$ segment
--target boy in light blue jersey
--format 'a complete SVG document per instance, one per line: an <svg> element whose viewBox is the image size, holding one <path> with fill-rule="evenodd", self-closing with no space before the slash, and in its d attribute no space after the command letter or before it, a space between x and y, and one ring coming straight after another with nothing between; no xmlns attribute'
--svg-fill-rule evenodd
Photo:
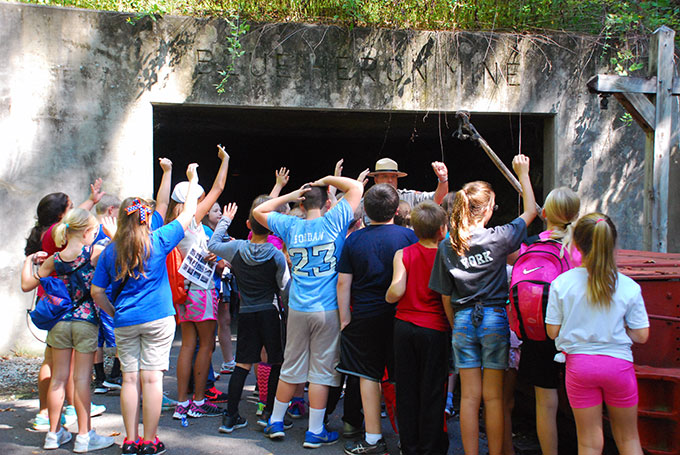
<svg viewBox="0 0 680 455"><path fill-rule="evenodd" d="M254 209L253 214L257 221L283 240L286 245L292 264L292 283L290 293L287 338L284 358L272 414L264 434L273 439L284 438L283 418L297 385L309 381L309 426L303 447L314 448L337 442L338 433L327 431L323 423L329 387L340 385L340 374L335 370L339 357L339 321L337 301L337 276L336 265L343 247L347 229L354 218L354 213L360 202L364 186L358 181L343 177L327 176L294 192L265 202ZM302 201L302 208L306 214L306 219L280 214L275 211L281 204ZM327 191L328 184L345 193L344 198L324 215L329 206Z"/></svg>

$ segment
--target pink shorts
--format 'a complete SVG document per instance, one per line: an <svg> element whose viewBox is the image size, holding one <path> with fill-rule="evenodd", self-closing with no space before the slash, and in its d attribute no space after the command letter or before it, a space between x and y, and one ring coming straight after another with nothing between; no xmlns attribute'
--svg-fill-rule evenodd
<svg viewBox="0 0 680 455"><path fill-rule="evenodd" d="M179 305L178 310L178 319L180 323L185 322L201 322L217 319L218 303L217 293L215 289L205 290L190 288L187 292L187 298L184 304Z"/></svg>
<svg viewBox="0 0 680 455"><path fill-rule="evenodd" d="M604 401L608 405L621 408L628 408L638 405L638 388L633 363L626 360L603 355L568 354L566 364L566 390L571 408L587 408L599 405Z"/></svg>

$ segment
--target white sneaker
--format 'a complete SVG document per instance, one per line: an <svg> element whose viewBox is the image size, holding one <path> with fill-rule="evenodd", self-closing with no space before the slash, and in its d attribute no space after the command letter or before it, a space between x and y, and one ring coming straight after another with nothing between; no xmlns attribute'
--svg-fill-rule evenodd
<svg viewBox="0 0 680 455"><path fill-rule="evenodd" d="M57 433L49 432L46 435L44 444L43 448L47 450L60 448L58 447L69 442L72 438L71 432L66 431L62 426Z"/></svg>
<svg viewBox="0 0 680 455"><path fill-rule="evenodd" d="M77 453L83 453L109 447L114 444L114 438L98 435L93 429L84 435L77 435L75 442L73 451Z"/></svg>

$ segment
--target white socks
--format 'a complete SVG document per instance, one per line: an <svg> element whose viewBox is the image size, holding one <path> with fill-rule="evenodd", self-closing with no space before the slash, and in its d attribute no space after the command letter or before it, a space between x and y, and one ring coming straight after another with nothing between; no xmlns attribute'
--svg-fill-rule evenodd
<svg viewBox="0 0 680 455"><path fill-rule="evenodd" d="M370 445L374 445L381 439L382 435L380 434L375 434L365 433L365 438L366 442Z"/></svg>
<svg viewBox="0 0 680 455"><path fill-rule="evenodd" d="M324 428L323 422L326 409L317 409L309 407L309 425L308 430L314 434L318 434L322 432Z"/></svg>
<svg viewBox="0 0 680 455"><path fill-rule="evenodd" d="M270 418L270 422L283 422L285 414L290 404L286 402L282 402L275 398L272 413Z"/></svg>

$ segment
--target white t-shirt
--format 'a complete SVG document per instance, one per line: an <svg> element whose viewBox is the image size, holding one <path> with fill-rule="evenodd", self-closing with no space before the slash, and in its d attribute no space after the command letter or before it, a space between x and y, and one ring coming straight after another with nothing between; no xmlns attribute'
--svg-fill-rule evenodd
<svg viewBox="0 0 680 455"><path fill-rule="evenodd" d="M584 267L577 267L558 276L551 284L545 322L554 325L562 325L559 334L555 340L556 349L571 354L605 355L633 362L631 349L632 341L626 333L625 328L638 329L649 327L649 322L639 284L619 272L615 294L608 309L592 306L587 301L586 294L588 273Z"/></svg>

